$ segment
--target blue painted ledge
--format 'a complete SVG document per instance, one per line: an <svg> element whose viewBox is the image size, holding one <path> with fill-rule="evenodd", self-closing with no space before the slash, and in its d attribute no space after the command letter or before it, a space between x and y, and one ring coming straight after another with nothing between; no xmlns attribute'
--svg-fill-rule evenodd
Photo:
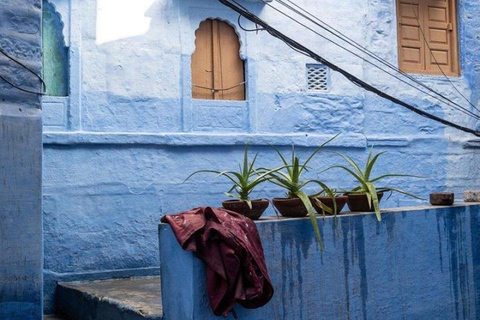
<svg viewBox="0 0 480 320"><path fill-rule="evenodd" d="M288 146L294 144L300 146L312 147L317 146L323 143L334 136L334 134L315 134L305 133L283 134L273 134L261 133L255 134L243 133L201 133L197 132L191 133L158 133L100 132L45 132L43 136L43 141L44 145L65 145L88 144L114 144L127 145L132 144L155 145L188 146L211 146L234 145L243 145L247 143L258 145L271 145ZM329 144L330 147L339 147L362 148L366 148L366 137L360 134L346 134L340 136Z"/></svg>
<svg viewBox="0 0 480 320"><path fill-rule="evenodd" d="M237 305L236 310L240 319L455 319L479 319L480 312L480 203L470 204L463 203L450 207L414 207L385 210L382 222L378 223L373 214L347 214L340 217L336 226L333 218L319 218L326 249L322 255L318 249L308 218L296 219L284 219L270 218L258 222L257 226L262 240L267 264L275 289L274 297L266 306L255 310L246 310ZM205 271L203 264L191 254L181 250L168 224L159 224L159 233L163 304L165 320L180 319L216 319L209 306L206 294Z"/></svg>

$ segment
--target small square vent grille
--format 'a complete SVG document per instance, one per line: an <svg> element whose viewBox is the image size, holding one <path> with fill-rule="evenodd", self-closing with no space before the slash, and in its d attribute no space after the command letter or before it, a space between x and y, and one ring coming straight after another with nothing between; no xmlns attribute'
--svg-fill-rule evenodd
<svg viewBox="0 0 480 320"><path fill-rule="evenodd" d="M329 87L329 71L327 66L320 64L307 64L307 89L310 91L328 91Z"/></svg>

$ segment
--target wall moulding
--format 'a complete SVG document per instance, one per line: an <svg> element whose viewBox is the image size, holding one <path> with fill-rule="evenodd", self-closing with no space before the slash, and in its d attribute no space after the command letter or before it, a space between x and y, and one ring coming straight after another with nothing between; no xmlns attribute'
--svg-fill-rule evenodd
<svg viewBox="0 0 480 320"><path fill-rule="evenodd" d="M86 144L115 145L156 145L179 146L217 146L242 145L246 143L254 145L266 145L288 146L293 145L309 147L314 147L319 145L331 138L335 134L308 134L304 133L286 134L239 134L217 133L160 133L154 134L132 133L76 132L72 133L68 132L46 132L43 139L44 145L82 145ZM346 134L340 136L329 144L330 147L361 148L366 148L366 138L360 134Z"/></svg>

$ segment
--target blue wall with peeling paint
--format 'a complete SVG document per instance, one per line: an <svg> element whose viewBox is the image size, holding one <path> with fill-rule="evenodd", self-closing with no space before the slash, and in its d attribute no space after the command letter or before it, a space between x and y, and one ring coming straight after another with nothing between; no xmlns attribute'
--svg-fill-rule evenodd
<svg viewBox="0 0 480 320"><path fill-rule="evenodd" d="M431 191L452 190L459 196L464 189L474 188L480 184L478 151L479 143L470 136L443 127L362 90L332 71L329 92L317 93L306 90L306 66L311 60L293 51L264 32L246 33L237 26L237 15L214 0L150 0L151 5L143 12L131 11L131 17L122 17L121 10L104 13L98 0L75 1L49 0L62 18L64 42L69 52L69 94L68 98L48 97L44 98L44 179L45 268L47 307L49 311L55 281L105 278L158 273L156 223L162 214L178 212L201 205L219 206L229 185L227 181L199 175L186 183L181 183L191 172L201 169L235 169L242 156L244 143L249 143L253 152L261 152L258 165L276 166L280 163L268 145L274 145L287 152L293 143L301 156L307 155L316 146L335 134L341 132L328 151L342 151L361 161L367 156L369 145L388 152L380 161L377 173L404 172L427 176L422 182L400 177L386 182L424 197ZM225 19L234 26L241 41L241 54L246 66L248 99L244 102L199 101L191 98L190 56L194 49L194 33L201 21L208 18ZM394 0L380 1L324 0L321 7L302 1L297 2L392 63L397 64L397 36ZM478 125L463 115L443 108L416 91L406 88L332 45L302 30L260 3L245 3L252 11L346 69L389 92L436 114L473 127ZM460 91L478 105L480 42L479 7L475 0L459 0L459 21L462 76L450 79ZM109 41L99 41L101 29L97 23L110 14L120 19L148 19L148 30L134 36L128 35ZM436 76L418 76L422 81L465 105L446 80ZM353 187L353 180L342 173L332 171L321 176L331 187ZM338 162L331 154L323 153L312 163L311 178L323 168ZM271 198L283 195L283 191L271 185L263 185L254 196ZM399 194L384 202L384 208L419 203ZM255 27L245 20L245 28ZM267 215L275 214L269 209Z"/></svg>
<svg viewBox="0 0 480 320"><path fill-rule="evenodd" d="M480 300L478 296L479 264L478 244L480 205L450 207L420 207L384 213L382 222L378 224L374 214L368 214L339 216L336 228L334 218L319 219L326 250L322 255L319 250L308 218L259 221L257 226L264 249L266 262L275 292L271 301L263 307L255 310L246 310L237 305L235 309L240 319L462 319L477 319L480 312ZM162 288L164 319L216 319L212 312L206 295L205 270L204 264L192 254L182 250L168 225L162 223L159 227L160 253L162 261Z"/></svg>
<svg viewBox="0 0 480 320"><path fill-rule="evenodd" d="M38 95L24 93L12 87L0 79L0 319L19 320L42 319L43 304L42 277L43 264L42 231L42 118L40 99ZM0 2L0 48L9 55L19 60L37 74L41 74L42 65L41 58L41 0L8 0ZM28 71L4 56L0 54L0 75L27 90L41 91L40 81Z"/></svg>

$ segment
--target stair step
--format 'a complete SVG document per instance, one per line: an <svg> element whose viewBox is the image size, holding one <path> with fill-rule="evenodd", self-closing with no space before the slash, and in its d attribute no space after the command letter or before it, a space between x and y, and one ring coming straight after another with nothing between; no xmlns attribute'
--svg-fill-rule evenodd
<svg viewBox="0 0 480 320"><path fill-rule="evenodd" d="M78 320L140 320L144 319L153 320L162 320L163 316L161 293L160 277L146 277L140 278L119 279L87 282L67 282L58 284L57 293L57 308L60 314L64 315L67 319Z"/></svg>

